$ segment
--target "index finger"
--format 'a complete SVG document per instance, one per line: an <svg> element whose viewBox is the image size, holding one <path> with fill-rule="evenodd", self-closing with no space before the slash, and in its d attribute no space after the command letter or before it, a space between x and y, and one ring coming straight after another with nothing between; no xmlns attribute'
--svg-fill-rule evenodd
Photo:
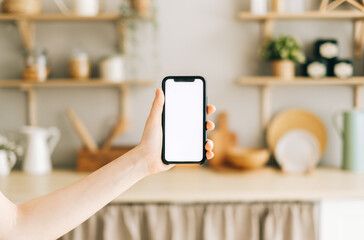
<svg viewBox="0 0 364 240"><path fill-rule="evenodd" d="M207 115L209 115L215 112L216 110L216 109L214 105L208 105L207 108Z"/></svg>

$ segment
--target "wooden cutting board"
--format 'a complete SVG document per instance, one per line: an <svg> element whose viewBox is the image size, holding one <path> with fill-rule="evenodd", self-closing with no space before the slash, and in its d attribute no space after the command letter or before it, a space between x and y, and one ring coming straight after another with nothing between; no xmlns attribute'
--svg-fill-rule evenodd
<svg viewBox="0 0 364 240"><path fill-rule="evenodd" d="M218 115L217 122L217 126L216 130L215 130L209 134L209 139L211 139L214 143L214 156L209 162L209 166L216 168L220 167L225 163L226 159L226 155L228 147L237 146L237 138L235 133L229 131L227 122L228 118L226 113L221 113Z"/></svg>

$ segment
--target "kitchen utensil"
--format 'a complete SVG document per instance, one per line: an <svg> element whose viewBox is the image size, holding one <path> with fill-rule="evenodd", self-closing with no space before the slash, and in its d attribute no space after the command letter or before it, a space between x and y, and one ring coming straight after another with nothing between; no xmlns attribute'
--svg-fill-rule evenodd
<svg viewBox="0 0 364 240"><path fill-rule="evenodd" d="M239 168L250 169L257 169L262 167L268 162L270 155L270 153L268 149L251 148L229 147L227 151L227 158L229 163L234 166Z"/></svg>
<svg viewBox="0 0 364 240"><path fill-rule="evenodd" d="M102 79L106 81L117 82L121 82L125 79L124 62L124 57L121 55L114 55L109 57L108 57L101 61L100 66L100 74Z"/></svg>
<svg viewBox="0 0 364 240"><path fill-rule="evenodd" d="M342 153L343 162L342 163L342 168L346 170L360 171L364 171L364 111L360 110L349 110L337 113L333 116L333 120L334 126L337 131L343 142ZM343 128L339 127L339 118L343 117Z"/></svg>
<svg viewBox="0 0 364 240"><path fill-rule="evenodd" d="M267 4L268 0L252 0L250 1L250 5L251 13L254 14L259 15L263 15L267 13Z"/></svg>
<svg viewBox="0 0 364 240"><path fill-rule="evenodd" d="M71 9L67 7L63 0L54 0L57 6L62 13L66 15L69 14L73 14L83 16L94 16L98 14L99 12L99 0L73 0L73 7L71 11Z"/></svg>
<svg viewBox="0 0 364 240"><path fill-rule="evenodd" d="M279 140L275 148L275 156L278 163L285 172L305 172L310 170L319 163L320 155L320 146L318 141L314 135L309 132L305 130L297 129L299 130L295 130L289 131L282 136Z"/></svg>
<svg viewBox="0 0 364 240"><path fill-rule="evenodd" d="M88 149L80 149L77 154L77 171L94 171L107 164L121 156L129 151L135 147L136 146L122 146L124 147L120 147L112 148L107 151L90 152Z"/></svg>
<svg viewBox="0 0 364 240"><path fill-rule="evenodd" d="M210 160L208 162L210 167L218 167L223 164L226 160L227 148L237 146L237 138L235 134L229 131L228 127L227 118L228 118L226 113L221 113L218 115L217 122L217 129L213 131L210 133L209 137L214 143L214 157Z"/></svg>
<svg viewBox="0 0 364 240"><path fill-rule="evenodd" d="M126 117L122 116L121 116L118 121L111 133L107 139L104 143L102 147L102 149L103 151L108 150L111 148L111 145L114 139L116 139L116 138L127 130L130 124L130 122Z"/></svg>
<svg viewBox="0 0 364 240"><path fill-rule="evenodd" d="M0 176L8 176L11 170L14 166L16 162L16 156L13 152L2 150L0 150Z"/></svg>
<svg viewBox="0 0 364 240"><path fill-rule="evenodd" d="M37 0L3 0L1 6L4 13L14 14L33 15L40 14L42 9L42 6L41 1Z"/></svg>
<svg viewBox="0 0 364 240"><path fill-rule="evenodd" d="M84 143L86 147L90 152L94 153L98 151L98 147L96 143L88 131L83 123L78 117L74 111L73 109L69 108L67 110L67 114L73 125L76 131Z"/></svg>
<svg viewBox="0 0 364 240"><path fill-rule="evenodd" d="M326 131L324 125L318 117L311 113L307 111L300 109L290 109L285 111L278 114L268 126L267 135L267 141L270 151L274 152L277 143L282 136L289 131L297 129L301 129L305 130L309 132L315 136L319 142L320 146L320 157L322 156L326 147L327 139Z"/></svg>
<svg viewBox="0 0 364 240"><path fill-rule="evenodd" d="M26 126L22 127L21 132L27 136L27 146L25 156L23 162L23 170L28 173L37 175L49 173L52 168L51 159L50 157L55 147L59 140L60 136L60 131L56 127L52 127L47 129L38 127L30 126Z"/></svg>

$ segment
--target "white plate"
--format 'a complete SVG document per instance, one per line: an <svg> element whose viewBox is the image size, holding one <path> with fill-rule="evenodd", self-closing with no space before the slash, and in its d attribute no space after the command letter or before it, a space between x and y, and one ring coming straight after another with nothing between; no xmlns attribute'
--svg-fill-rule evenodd
<svg viewBox="0 0 364 240"><path fill-rule="evenodd" d="M276 146L275 151L275 156L278 163L284 171L289 172L303 172L307 171L311 167L317 165L320 157L320 145L318 141L314 135L307 131L299 129L295 130L292 130L283 135L279 140Z"/></svg>

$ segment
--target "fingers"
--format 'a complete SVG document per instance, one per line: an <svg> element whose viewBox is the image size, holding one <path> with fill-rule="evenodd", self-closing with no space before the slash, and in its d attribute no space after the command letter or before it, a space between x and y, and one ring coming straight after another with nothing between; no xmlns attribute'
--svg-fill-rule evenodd
<svg viewBox="0 0 364 240"><path fill-rule="evenodd" d="M216 111L216 107L213 105L208 105L207 108L207 115L209 115L215 112Z"/></svg>
<svg viewBox="0 0 364 240"><path fill-rule="evenodd" d="M164 99L164 94L163 92L159 87L156 91L156 93L154 101L151 109L150 114L148 118L148 121L161 121L161 116L163 111Z"/></svg>
<svg viewBox="0 0 364 240"><path fill-rule="evenodd" d="M214 153L211 151L207 151L206 154L206 158L209 159L213 158L214 157Z"/></svg>
<svg viewBox="0 0 364 240"><path fill-rule="evenodd" d="M215 128L215 124L212 122L208 120L206 123L206 129L209 130L213 130Z"/></svg>
<svg viewBox="0 0 364 240"><path fill-rule="evenodd" d="M205 147L206 150L211 151L213 150L213 142L212 141L208 139L206 142Z"/></svg>
<svg viewBox="0 0 364 240"><path fill-rule="evenodd" d="M205 145L206 153L206 158L209 159L213 158L214 154L212 151L213 149L213 141L212 141L208 139Z"/></svg>

